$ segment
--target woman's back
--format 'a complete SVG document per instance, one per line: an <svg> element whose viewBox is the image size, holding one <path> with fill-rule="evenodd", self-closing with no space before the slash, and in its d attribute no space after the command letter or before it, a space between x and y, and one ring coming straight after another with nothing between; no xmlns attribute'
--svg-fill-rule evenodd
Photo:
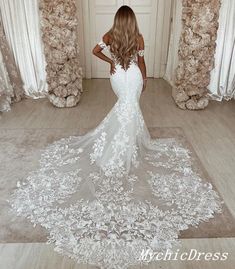
<svg viewBox="0 0 235 269"><path fill-rule="evenodd" d="M101 48L109 51L112 58L115 64L120 64L124 70L128 69L129 65L134 62L134 63L138 64L138 56L140 57L144 57L144 40L142 34L139 34L135 48L132 53L132 54L129 52L129 55L126 56L126 61L127 59L129 60L125 62L127 63L127 67L123 66L123 61L122 63L118 46L116 51L115 53L112 49L113 46L112 45L113 40L112 35L108 32L104 34L104 35L98 44ZM128 47L123 47L123 50L129 51L128 49ZM125 33L122 34L125 35Z"/></svg>

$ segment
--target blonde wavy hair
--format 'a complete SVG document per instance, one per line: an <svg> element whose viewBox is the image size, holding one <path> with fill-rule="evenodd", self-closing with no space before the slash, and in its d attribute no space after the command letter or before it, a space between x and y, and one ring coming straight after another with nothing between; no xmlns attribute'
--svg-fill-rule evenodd
<svg viewBox="0 0 235 269"><path fill-rule="evenodd" d="M123 5L118 10L115 15L114 22L112 27L108 32L110 36L112 41L110 46L110 50L115 56L124 69L128 68L130 61L130 57L136 53L138 41L140 34L135 14L129 6Z"/></svg>

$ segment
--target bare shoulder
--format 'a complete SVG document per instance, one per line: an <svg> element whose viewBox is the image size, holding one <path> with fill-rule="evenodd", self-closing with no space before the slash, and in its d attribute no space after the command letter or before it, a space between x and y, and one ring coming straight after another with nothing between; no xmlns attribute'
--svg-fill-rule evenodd
<svg viewBox="0 0 235 269"><path fill-rule="evenodd" d="M111 39L110 34L111 33L107 32L103 35L103 39L102 37L104 43L108 45L111 43Z"/></svg>

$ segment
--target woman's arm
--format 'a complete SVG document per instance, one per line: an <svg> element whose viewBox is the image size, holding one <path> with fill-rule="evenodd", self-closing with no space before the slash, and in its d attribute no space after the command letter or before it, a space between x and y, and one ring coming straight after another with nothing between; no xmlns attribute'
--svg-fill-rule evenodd
<svg viewBox="0 0 235 269"><path fill-rule="evenodd" d="M147 79L146 72L146 66L145 62L144 57L139 57L139 56L137 57L141 59L139 60L138 61L138 65L141 71L143 79Z"/></svg>
<svg viewBox="0 0 235 269"><path fill-rule="evenodd" d="M93 48L92 52L93 54L104 61L109 63L110 65L110 74L116 73L115 72L115 66L113 60L105 55L105 54L102 53L103 48L101 48L98 44ZM108 44L109 42L109 37L107 33L103 36L103 38L102 39L105 44Z"/></svg>
<svg viewBox="0 0 235 269"><path fill-rule="evenodd" d="M144 55L142 56L138 54L138 65L141 71L144 82L143 87L143 91L145 90L147 83L146 65L145 62ZM139 50L144 50L145 48L143 36L141 34L141 37L139 39Z"/></svg>

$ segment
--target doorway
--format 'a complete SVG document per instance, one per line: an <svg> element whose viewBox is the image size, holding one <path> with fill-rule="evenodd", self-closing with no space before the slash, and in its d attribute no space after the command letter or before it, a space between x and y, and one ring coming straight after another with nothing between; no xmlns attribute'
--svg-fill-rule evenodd
<svg viewBox="0 0 235 269"><path fill-rule="evenodd" d="M91 54L91 49L101 40L104 33L110 29L113 23L114 16L118 8L123 5L128 5L133 9L136 15L140 30L144 37L145 43L145 59L147 67L147 76L158 78L163 77L166 64L170 32L171 14L172 0L92 0L83 0L83 10L85 50L86 67L85 68L85 77L90 78L108 78L109 74L109 65ZM108 52L103 52L108 56L109 56Z"/></svg>

